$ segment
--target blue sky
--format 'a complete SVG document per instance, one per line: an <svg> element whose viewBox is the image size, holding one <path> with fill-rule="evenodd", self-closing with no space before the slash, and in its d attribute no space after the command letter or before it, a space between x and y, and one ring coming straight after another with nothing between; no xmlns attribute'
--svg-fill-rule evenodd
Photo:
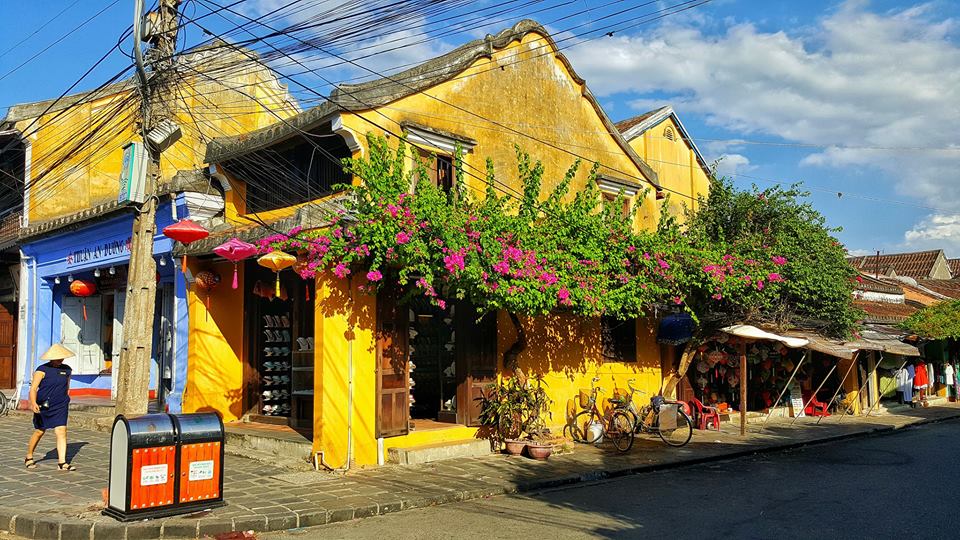
<svg viewBox="0 0 960 540"><path fill-rule="evenodd" d="M541 9L534 17L548 25L565 46L596 37L564 51L615 121L667 103L672 104L708 159L721 158L721 170L743 186L803 181L831 225L843 227L841 239L853 253L943 248L952 256L960 256L960 55L960 3L949 0L914 2L883 0L718 0L650 23L629 27L630 19L682 2L587 0L569 1L538 2L501 16L512 21ZM39 0L32 2L4 2L0 12L7 23L0 40L0 113L11 104L57 97L115 43L132 18L131 0ZM439 19L413 13L369 42L338 44L338 53L356 56L380 53L356 62L378 73L441 53L471 39L507 26L495 12L496 2L475 2ZM304 0L303 11L269 22L275 28L320 17L339 3L335 0ZM306 51L296 56L334 82L368 74L356 68L324 67L331 61ZM117 50L76 89L91 89L131 63ZM234 8L259 18L291 0L248 0ZM205 17L199 24L218 34L244 20L232 14ZM482 22L446 35L444 21L464 20L489 8ZM183 12L194 19L210 12L203 0L186 1ZM206 39L194 24L182 35L181 45L192 45ZM330 91L317 77L300 75L295 78L322 93ZM299 99L316 97L291 85ZM19 68L20 64L53 43L48 50ZM105 12L76 29L102 8ZM402 50L389 50L397 44L407 44ZM280 66L288 74L301 70Z"/></svg>

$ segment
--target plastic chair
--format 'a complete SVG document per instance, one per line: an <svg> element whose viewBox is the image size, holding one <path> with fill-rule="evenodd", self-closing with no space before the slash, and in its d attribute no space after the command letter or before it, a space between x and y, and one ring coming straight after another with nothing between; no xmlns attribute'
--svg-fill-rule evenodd
<svg viewBox="0 0 960 540"><path fill-rule="evenodd" d="M720 416L718 410L714 407L704 405L701 401L694 397L690 402L692 404L692 408L696 411L697 425L698 429L707 430L712 422L714 429L720 432Z"/></svg>
<svg viewBox="0 0 960 540"><path fill-rule="evenodd" d="M804 410L804 414L808 416L831 416L827 409L829 404L817 400L815 396L810 392L805 390L802 394L802 398L806 404L809 400L809 403Z"/></svg>

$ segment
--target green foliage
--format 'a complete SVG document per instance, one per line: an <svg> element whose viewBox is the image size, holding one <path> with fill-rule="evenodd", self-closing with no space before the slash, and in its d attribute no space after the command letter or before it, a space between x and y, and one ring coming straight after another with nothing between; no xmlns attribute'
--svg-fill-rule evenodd
<svg viewBox="0 0 960 540"><path fill-rule="evenodd" d="M927 339L940 340L938 339L960 338L960 300L951 300L925 307L912 315L900 325L903 329Z"/></svg>
<svg viewBox="0 0 960 540"><path fill-rule="evenodd" d="M585 316L609 315L624 319L641 316L658 306L688 310L705 329L732 322L769 322L785 326L800 319L835 334L845 333L857 318L851 307L852 271L844 259L844 252L815 210L800 200L803 194L793 189L739 192L720 180L685 227L664 210L657 230L633 231L633 215L621 215L622 199L606 205L596 184L598 165L585 172L577 161L551 192L543 193L543 166L517 148L519 190L501 188L502 183L517 186L517 182L500 182L489 160L482 198L464 190L462 163L458 158L455 165L459 191L449 194L417 178L427 178L425 165L418 160L411 170L403 141L394 152L382 138L369 137L370 157L345 161L345 168L363 182L345 187L352 196L346 210L328 228L275 235L261 241L262 250L279 249L304 253L307 263L299 270L306 279L326 270L343 279L358 271L367 278L364 287L373 290L382 286L413 285L411 294L423 294L442 307L450 299L467 299L481 312L500 310L538 317L561 309ZM584 173L586 188L571 194L571 184Z"/></svg>
<svg viewBox="0 0 960 540"><path fill-rule="evenodd" d="M536 385L531 385L529 380L518 376L514 376L488 386L479 399L480 413L479 418L482 425L490 428L493 436L498 440L517 439L524 435L533 438L542 436L545 429L543 415L548 413L551 402L541 380L538 378Z"/></svg>

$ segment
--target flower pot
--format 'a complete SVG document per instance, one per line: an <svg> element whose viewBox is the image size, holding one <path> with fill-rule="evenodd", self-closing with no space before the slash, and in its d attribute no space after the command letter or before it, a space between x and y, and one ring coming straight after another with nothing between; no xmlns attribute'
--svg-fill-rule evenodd
<svg viewBox="0 0 960 540"><path fill-rule="evenodd" d="M533 459L542 460L546 460L552 453L553 449L553 445L547 444L527 443L526 448L528 456Z"/></svg>
<svg viewBox="0 0 960 540"><path fill-rule="evenodd" d="M506 452L511 455L520 455L528 444L527 441L508 439L504 441Z"/></svg>

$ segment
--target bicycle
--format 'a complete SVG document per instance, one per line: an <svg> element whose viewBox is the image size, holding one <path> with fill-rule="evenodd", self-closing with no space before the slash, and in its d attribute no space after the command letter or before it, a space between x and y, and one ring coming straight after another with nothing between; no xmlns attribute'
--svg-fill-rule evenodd
<svg viewBox="0 0 960 540"><path fill-rule="evenodd" d="M595 376L591 383L591 394L585 403L580 403L584 410L576 414L566 428L574 441L579 443L594 444L599 442L606 438L612 441L615 448L621 452L628 452L632 446L634 439L634 425L633 420L626 412L615 407L611 409L605 414L601 412L597 405L597 398L602 389L594 385L601 379ZM593 427L599 425L599 430Z"/></svg>
<svg viewBox="0 0 960 540"><path fill-rule="evenodd" d="M0 416L4 416L8 414L10 406L10 401L8 397L0 390Z"/></svg>
<svg viewBox="0 0 960 540"><path fill-rule="evenodd" d="M621 399L611 401L617 409L625 412L633 418L634 432L639 434L646 433L656 433L666 445L677 447L685 446L692 439L693 425L692 420L683 410L679 401L668 400L660 396L652 396L649 404L638 411L633 400L634 393L647 394L633 387L634 378L626 381L630 392ZM667 429L660 429L660 419L661 407L665 404L676 405L676 420L675 427Z"/></svg>

